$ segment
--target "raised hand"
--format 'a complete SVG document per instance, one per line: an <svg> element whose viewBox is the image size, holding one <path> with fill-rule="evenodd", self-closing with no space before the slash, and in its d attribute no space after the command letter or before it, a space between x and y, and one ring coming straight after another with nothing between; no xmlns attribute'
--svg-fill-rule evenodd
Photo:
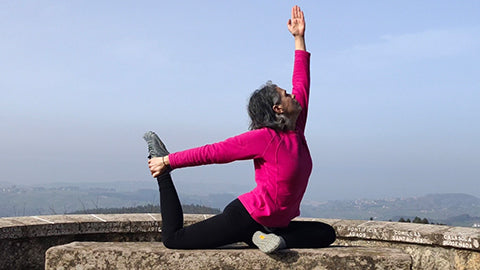
<svg viewBox="0 0 480 270"><path fill-rule="evenodd" d="M305 21L303 11L301 11L300 7L296 6L295 5L292 9L291 15L291 19L289 19L287 24L288 28L288 29L294 37L300 36L303 37L305 32Z"/></svg>

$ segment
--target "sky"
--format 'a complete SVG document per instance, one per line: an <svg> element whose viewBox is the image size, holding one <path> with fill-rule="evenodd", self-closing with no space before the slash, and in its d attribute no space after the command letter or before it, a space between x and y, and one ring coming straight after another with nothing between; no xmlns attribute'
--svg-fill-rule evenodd
<svg viewBox="0 0 480 270"><path fill-rule="evenodd" d="M480 1L195 1L0 1L0 182L30 185L41 185L54 182L112 182L135 181L155 185L146 165L146 146L142 138L144 131L152 130L159 134L171 152L220 141L248 130L247 102L251 93L269 80L286 89L291 89L294 42L286 26L292 5L298 4L305 12L307 50L311 52L311 93L306 135L314 163L306 200L322 201L326 200L420 196L432 193L465 193L480 197L480 75ZM173 172L174 179L181 186L202 186L206 191L242 193L254 187L252 161L242 161L229 164L180 169Z"/></svg>

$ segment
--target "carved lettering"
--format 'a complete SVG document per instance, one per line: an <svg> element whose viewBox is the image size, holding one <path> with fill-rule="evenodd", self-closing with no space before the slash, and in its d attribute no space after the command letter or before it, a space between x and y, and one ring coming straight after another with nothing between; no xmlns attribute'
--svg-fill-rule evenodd
<svg viewBox="0 0 480 270"><path fill-rule="evenodd" d="M393 237L392 235L392 240L395 241L408 242L413 243L428 244L432 243L430 241L424 238L418 237L400 236L398 236L394 235Z"/></svg>
<svg viewBox="0 0 480 270"><path fill-rule="evenodd" d="M368 236L364 233L359 233L353 232L349 232L347 235L347 237L354 237L361 238L365 238Z"/></svg>
<svg viewBox="0 0 480 270"><path fill-rule="evenodd" d="M416 237L422 237L422 236L419 232L409 231L403 231L395 230L393 231L395 236L399 236Z"/></svg>
<svg viewBox="0 0 480 270"><path fill-rule="evenodd" d="M443 235L443 244L446 245L463 248L469 248L469 249L473 248L477 248L479 247L479 243L477 239L474 239L470 237L461 235L451 235L447 234Z"/></svg>
<svg viewBox="0 0 480 270"><path fill-rule="evenodd" d="M469 243L460 241L448 240L444 240L443 243L443 245L445 245L457 247L470 249L473 248L473 245Z"/></svg>
<svg viewBox="0 0 480 270"><path fill-rule="evenodd" d="M394 241L398 241L415 243L424 244L431 244L430 240L423 237L421 233L414 231L409 231L393 230L393 234L392 239Z"/></svg>
<svg viewBox="0 0 480 270"><path fill-rule="evenodd" d="M365 227L355 227L351 226L353 227L347 227L348 234L347 235L347 236L362 237L366 237L368 233L369 234L377 234L377 229L373 228Z"/></svg>

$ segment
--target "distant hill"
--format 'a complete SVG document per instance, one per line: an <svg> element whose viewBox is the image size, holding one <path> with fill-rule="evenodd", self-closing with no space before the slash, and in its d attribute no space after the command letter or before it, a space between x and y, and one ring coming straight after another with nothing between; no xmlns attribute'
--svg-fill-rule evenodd
<svg viewBox="0 0 480 270"><path fill-rule="evenodd" d="M13 184L9 182L4 181L0 181L0 188L4 188L12 186Z"/></svg>
<svg viewBox="0 0 480 270"><path fill-rule="evenodd" d="M158 191L152 190L138 190L131 192L116 192L115 189L99 188L93 188L73 186L69 186L50 188L21 186L13 185L14 186L0 188L0 217L11 216L39 215L56 214L63 214L79 210L100 208L123 207L132 207L145 204L158 202Z"/></svg>
<svg viewBox="0 0 480 270"><path fill-rule="evenodd" d="M81 186L70 183L64 186L57 184L44 187L35 187L7 184L0 188L0 217L19 216L42 215L77 213L84 213L93 209L124 209L126 210L147 205L159 205L159 193L157 189L143 189L143 185L139 185L140 189L130 188L128 192L124 189L129 185L120 186L121 191L116 190L117 186L113 185L107 186L95 185L91 186L86 184ZM189 207L189 205L200 205L209 207L215 209L219 208L223 209L235 196L231 194L191 195L179 194L182 203ZM216 213L216 210L209 210L205 213Z"/></svg>
<svg viewBox="0 0 480 270"><path fill-rule="evenodd" d="M376 220L388 220L397 221L401 218L412 219L417 216L423 218L427 218L430 222L439 223L456 226L471 226L475 223L480 223L480 199L474 196L466 194L453 194L430 194L425 196L400 199L362 200L340 201L330 201L322 203L311 203L302 205L302 216L306 216L330 218L338 218L359 219L366 220L372 218Z"/></svg>
<svg viewBox="0 0 480 270"><path fill-rule="evenodd" d="M63 185L57 184L40 187L13 185L9 183L1 182L0 191L0 217L60 214L75 213L83 213L90 209L123 209L127 211L131 208L146 206L159 206L159 190L148 187L156 187L151 183L140 183L136 186L130 183L101 185L97 183L91 185L87 183L67 184ZM430 222L450 225L471 227L475 223L480 224L480 198L466 194L431 194L418 197L371 200L345 200L321 202L303 202L301 209L301 216L306 217L352 219L367 220L371 218L375 220L397 221L401 218L412 220L416 217L425 218ZM199 205L222 210L237 194L222 194L196 195L179 193L181 202L186 205Z"/></svg>

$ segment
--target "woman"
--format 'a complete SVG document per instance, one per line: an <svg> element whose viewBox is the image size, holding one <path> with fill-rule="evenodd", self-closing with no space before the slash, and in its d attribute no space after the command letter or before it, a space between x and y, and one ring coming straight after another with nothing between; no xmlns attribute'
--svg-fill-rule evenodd
<svg viewBox="0 0 480 270"><path fill-rule="evenodd" d="M260 89L255 91L250 98L248 109L251 120L250 131L217 143L170 154L155 133L147 132L144 137L149 147L150 157L148 163L152 176L157 178L159 186L162 220L162 241L167 248L190 249L213 248L237 242L245 242L250 245L254 244L262 251L268 253L285 248L305 248L326 247L335 241L335 231L331 226L320 222L290 221L300 214L300 203L303 197L312 168L312 162L304 134L307 116L309 93L309 64L310 54L306 51L304 38L305 26L304 14L298 6L293 6L288 28L295 40L295 55L292 94L288 94L285 90L269 82ZM170 175L171 170L183 167L219 163L225 163L248 159L254 159L256 187L251 191L240 196L229 204L221 214L187 227L183 227L183 212Z"/></svg>

